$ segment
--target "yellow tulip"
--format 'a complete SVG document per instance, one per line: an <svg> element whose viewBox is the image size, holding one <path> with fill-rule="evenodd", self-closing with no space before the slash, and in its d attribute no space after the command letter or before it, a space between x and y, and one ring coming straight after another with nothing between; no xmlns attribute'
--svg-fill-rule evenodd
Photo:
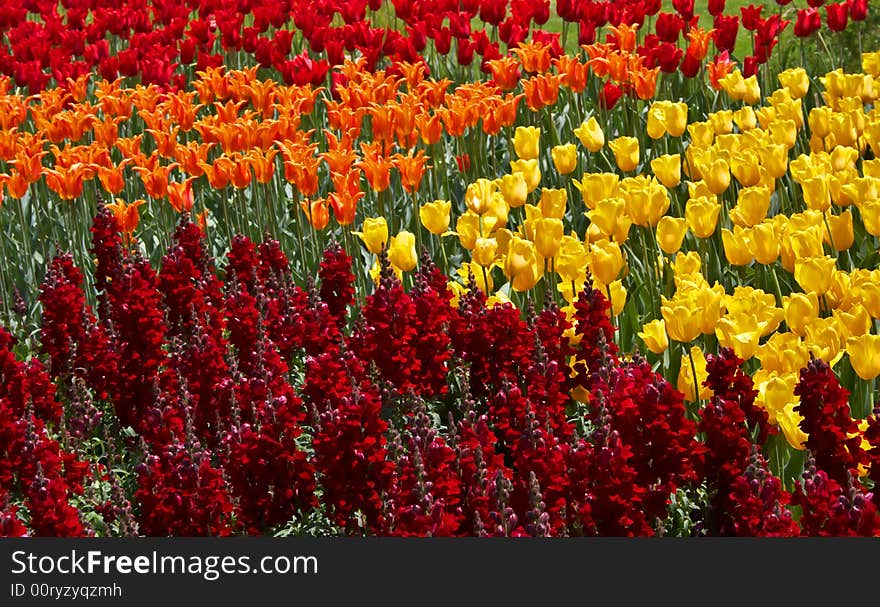
<svg viewBox="0 0 880 607"><path fill-rule="evenodd" d="M704 282L700 288L696 289L693 295L699 314L700 329L703 334L710 335L714 333L717 322L721 318L723 311L723 300L725 293L724 287L716 283L714 287L710 287Z"/></svg>
<svg viewBox="0 0 880 607"><path fill-rule="evenodd" d="M526 160L524 159L515 160L510 162L511 170L522 174L525 180L527 187L529 193L535 190L541 182L541 173L537 159Z"/></svg>
<svg viewBox="0 0 880 607"><path fill-rule="evenodd" d="M614 154L617 165L622 171L627 172L633 171L637 168L639 161L639 143L636 137L621 136L609 142L609 146Z"/></svg>
<svg viewBox="0 0 880 607"><path fill-rule="evenodd" d="M804 336L806 325L819 317L819 304L818 295L814 292L809 293L794 293L783 298L784 317L787 325L791 331L800 336Z"/></svg>
<svg viewBox="0 0 880 607"><path fill-rule="evenodd" d="M722 110L708 114L708 121L716 135L716 136L726 134L732 133L733 129L733 114L731 110Z"/></svg>
<svg viewBox="0 0 880 607"><path fill-rule="evenodd" d="M669 104L664 108L665 124L667 130L672 137L677 138L682 136L686 130L688 114L688 107L686 103L682 102L667 103Z"/></svg>
<svg viewBox="0 0 880 607"><path fill-rule="evenodd" d="M732 348L737 356L745 361L751 358L756 354L761 334L756 318L749 314L738 314L734 316L725 316L719 319L716 326L715 333L720 345Z"/></svg>
<svg viewBox="0 0 880 607"><path fill-rule="evenodd" d="M472 255L473 261L479 265L487 268L492 265L496 258L498 249L498 241L494 238L481 238L476 240Z"/></svg>
<svg viewBox="0 0 880 607"><path fill-rule="evenodd" d="M779 144L771 144L760 149L759 154L762 165L773 179L781 178L787 172L788 166L788 149L785 145Z"/></svg>
<svg viewBox="0 0 880 607"><path fill-rule="evenodd" d="M670 202L668 191L654 179L649 179L643 176L632 178L627 178L620 183L620 192L626 203L626 212L634 224L646 227L655 225L669 208Z"/></svg>
<svg viewBox="0 0 880 607"><path fill-rule="evenodd" d="M808 118L808 124L813 135L823 139L830 134L830 121L833 111L830 107L824 106L821 106L811 109Z"/></svg>
<svg viewBox="0 0 880 607"><path fill-rule="evenodd" d="M627 292L621 280L616 280L608 285L606 294L610 297L611 310L612 316L618 316L623 311L626 302Z"/></svg>
<svg viewBox="0 0 880 607"><path fill-rule="evenodd" d="M415 235L408 231L401 231L398 235L391 238L388 254L389 260L393 266L405 272L413 270L416 266L417 262L417 255L415 245Z"/></svg>
<svg viewBox="0 0 880 607"><path fill-rule="evenodd" d="M744 83L745 85L745 93L742 98L745 103L751 105L757 104L760 100L761 94L760 88L755 74L745 79Z"/></svg>
<svg viewBox="0 0 880 607"><path fill-rule="evenodd" d="M475 182L468 185L465 194L465 203L469 210L477 215L481 215L488 210L492 196L498 194L496 182L483 178L479 178Z"/></svg>
<svg viewBox="0 0 880 607"><path fill-rule="evenodd" d="M731 160L731 171L741 185L747 188L758 184L761 178L758 154L750 150L743 150L743 151L733 154Z"/></svg>
<svg viewBox="0 0 880 607"><path fill-rule="evenodd" d="M483 293L490 293L494 288L493 280L491 273L487 269L484 273L484 268L475 263L471 263L463 262L457 273L462 279L466 286L470 281L472 277L475 284Z"/></svg>
<svg viewBox="0 0 880 607"><path fill-rule="evenodd" d="M656 234L658 243L662 251L670 255L680 250L685 235L688 227L686 218L676 218L669 216L664 216L659 221L656 228Z"/></svg>
<svg viewBox="0 0 880 607"><path fill-rule="evenodd" d="M637 334L643 341L648 349L655 354L661 354L669 347L669 343L664 320L660 319L655 319L644 325L642 331Z"/></svg>
<svg viewBox="0 0 880 607"><path fill-rule="evenodd" d="M582 144L591 152L597 152L602 149L605 143L604 132L594 116L582 123L578 128L574 130L574 133Z"/></svg>
<svg viewBox="0 0 880 607"><path fill-rule="evenodd" d="M585 204L590 209L594 208L597 201L607 198L613 197L618 195L618 191L620 178L616 173L583 174L582 180L573 179L572 181L581 193Z"/></svg>
<svg viewBox="0 0 880 607"><path fill-rule="evenodd" d="M387 222L383 216L378 218L365 218L362 232L354 232L354 234L360 237L369 251L374 254L379 254L387 244L388 240L388 229Z"/></svg>
<svg viewBox="0 0 880 607"><path fill-rule="evenodd" d="M539 255L545 259L554 258L560 250L563 233L563 224L561 219L545 217L538 221L535 229L536 237L534 242Z"/></svg>
<svg viewBox="0 0 880 607"><path fill-rule="evenodd" d="M537 159L539 155L539 142L541 131L538 127L530 126L520 126L516 128L514 135L514 148L518 158L527 160Z"/></svg>
<svg viewBox="0 0 880 607"><path fill-rule="evenodd" d="M728 187L730 183L730 168L728 162L722 158L717 158L710 163L700 167L701 175L709 190L716 195L723 193Z"/></svg>
<svg viewBox="0 0 880 607"><path fill-rule="evenodd" d="M792 333L775 333L763 344L759 347L756 356L760 361L762 369L780 373L798 373L807 363L810 357L808 349L799 336Z"/></svg>
<svg viewBox="0 0 880 607"><path fill-rule="evenodd" d="M700 319L701 312L693 299L686 299L678 297L669 300L662 298L661 313L665 322L665 328L669 338L682 343L689 343L701 334Z"/></svg>
<svg viewBox="0 0 880 607"><path fill-rule="evenodd" d="M854 304L847 310L835 309L832 311L833 317L839 321L839 325L843 330L847 337L858 337L870 333L872 322L871 318L866 308L860 304Z"/></svg>
<svg viewBox="0 0 880 607"><path fill-rule="evenodd" d="M554 268L559 275L563 282L572 283L580 283L584 281L587 268L589 264L590 258L589 252L577 238L569 235L564 235L561 240L560 249L554 263Z"/></svg>
<svg viewBox="0 0 880 607"><path fill-rule="evenodd" d="M831 287L832 279L836 269L836 258L822 257L809 257L811 258L796 259L794 275L797 282L806 292L813 292L819 295L827 293Z"/></svg>
<svg viewBox="0 0 880 607"><path fill-rule="evenodd" d="M619 243L625 243L632 221L625 213L626 202L621 198L615 197L600 200L594 209L586 213L592 225L596 225L605 238L612 238Z"/></svg>
<svg viewBox="0 0 880 607"><path fill-rule="evenodd" d="M745 106L733 113L733 119L741 131L748 131L757 127L757 118L753 108L749 106Z"/></svg>
<svg viewBox="0 0 880 607"><path fill-rule="evenodd" d="M735 101L739 101L743 100L746 94L747 90L746 84L743 75L739 69L735 69L718 81L724 91Z"/></svg>
<svg viewBox="0 0 880 607"><path fill-rule="evenodd" d="M873 318L880 318L880 277L876 276L877 272L869 273L869 279L855 283L853 290L855 296L866 309ZM876 275L871 278L871 274Z"/></svg>
<svg viewBox="0 0 880 607"><path fill-rule="evenodd" d="M551 154L554 165L558 173L564 175L573 172L577 164L577 151L574 144L563 144L565 145L554 146L551 150Z"/></svg>
<svg viewBox="0 0 880 607"><path fill-rule="evenodd" d="M880 236L880 200L863 203L860 208L861 218L866 231L873 236Z"/></svg>
<svg viewBox="0 0 880 607"><path fill-rule="evenodd" d="M655 102L649 109L647 116L646 127L646 132L651 139L660 139L666 132L665 118L661 102Z"/></svg>
<svg viewBox="0 0 880 607"><path fill-rule="evenodd" d="M624 262L620 246L615 242L604 240L590 245L591 260L590 265L594 276L601 284L608 285L615 281L620 273L624 266Z"/></svg>
<svg viewBox="0 0 880 607"><path fill-rule="evenodd" d="M851 364L857 375L864 380L872 380L880 374L880 335L865 334L857 337L850 337L846 342L846 350L849 355Z"/></svg>
<svg viewBox="0 0 880 607"><path fill-rule="evenodd" d="M542 188L539 206L543 217L552 217L561 219L565 213L567 202L567 191L564 189L558 189Z"/></svg>
<svg viewBox="0 0 880 607"><path fill-rule="evenodd" d="M420 207L419 212L420 220L423 226L430 232L437 235L441 235L445 233L449 230L450 220L451 202L439 200L425 204Z"/></svg>
<svg viewBox="0 0 880 607"><path fill-rule="evenodd" d="M843 170L854 168L860 154L858 149L851 147L837 145L831 152L830 157L832 169L836 172L845 171Z"/></svg>
<svg viewBox="0 0 880 607"><path fill-rule="evenodd" d="M651 169L658 180L667 188L674 188L679 185L681 178L681 159L680 155L675 155L665 154L651 160Z"/></svg>
<svg viewBox="0 0 880 607"><path fill-rule="evenodd" d="M854 233L852 213L848 209L839 215L828 215L826 219L828 223L824 236L825 242L832 245L836 251L840 251L850 249L854 243Z"/></svg>
<svg viewBox="0 0 880 607"><path fill-rule="evenodd" d="M522 172L516 172L515 173L504 175L498 181L499 188L502 195L510 208L518 208L525 204L529 192L528 185Z"/></svg>
<svg viewBox="0 0 880 607"><path fill-rule="evenodd" d="M507 255L503 267L505 275L510 279L512 288L520 292L529 290L536 284L543 274L543 260L538 253L534 243L515 235L509 243Z"/></svg>
<svg viewBox="0 0 880 607"><path fill-rule="evenodd" d="M800 99L806 96L809 88L809 78L805 69L801 67L788 69L778 74L778 80L788 91L793 99Z"/></svg>
<svg viewBox="0 0 880 607"><path fill-rule="evenodd" d="M726 229L722 229L722 240L725 256L729 263L734 266L744 266L749 264L754 259L748 245L748 234L737 226L733 232Z"/></svg>
<svg viewBox="0 0 880 607"><path fill-rule="evenodd" d="M480 229L481 217L469 211L459 217L456 224L456 232L459 237L460 242L463 247L468 250L472 250L475 246L476 240L481 234L481 227Z"/></svg>
<svg viewBox="0 0 880 607"><path fill-rule="evenodd" d="M769 221L765 221L752 227L749 231L749 237L747 241L747 245L751 254L759 264L769 265L775 262L779 256L780 252L780 244L773 223Z"/></svg>
<svg viewBox="0 0 880 607"><path fill-rule="evenodd" d="M678 253L675 257L673 266L673 270L676 277L692 275L697 275L701 277L701 262L699 254L693 250L687 253Z"/></svg>
<svg viewBox="0 0 880 607"><path fill-rule="evenodd" d="M783 410L777 414L777 422L785 437L788 443L794 448L802 451L806 449L805 444L809 437L802 429L800 425L804 418L794 409L797 403L791 402L786 404Z"/></svg>
<svg viewBox="0 0 880 607"><path fill-rule="evenodd" d="M771 140L775 143L783 145L790 150L793 147L797 138L797 125L794 121L789 119L785 120L777 119L770 126Z"/></svg>
<svg viewBox="0 0 880 607"><path fill-rule="evenodd" d="M819 318L806 325L805 343L809 351L813 356L822 360L833 366L837 363L842 356L843 338L838 320L834 318Z"/></svg>
<svg viewBox="0 0 880 607"><path fill-rule="evenodd" d="M807 179L803 181L802 185L804 201L808 208L823 212L827 211L830 206L831 202L829 187L829 181L827 176L815 176Z"/></svg>
<svg viewBox="0 0 880 607"><path fill-rule="evenodd" d="M712 145L715 135L715 131L708 122L695 122L687 125L687 130L691 137L692 146L699 149L705 149Z"/></svg>
<svg viewBox="0 0 880 607"><path fill-rule="evenodd" d="M768 412L768 422L774 425L778 424L777 417L783 415L784 408L790 403L797 403L798 399L793 393L799 377L793 373L779 374L762 369L753 376L754 385L758 393L754 403Z"/></svg>
<svg viewBox="0 0 880 607"><path fill-rule="evenodd" d="M690 357L682 355L679 375L677 385L678 390L683 393L686 400L691 401L710 399L713 391L704 384L708 377L706 370L706 361L705 356L699 347L693 346L690 350ZM696 372L696 382L694 379L694 370L692 367L691 359Z"/></svg>
<svg viewBox="0 0 880 607"><path fill-rule="evenodd" d="M685 211L685 217L689 226L696 236L700 238L708 238L714 233L721 208L720 204L711 200L705 196L698 198L692 198L687 201Z"/></svg>
<svg viewBox="0 0 880 607"><path fill-rule="evenodd" d="M770 192L767 188L758 186L752 187L744 187L739 192L736 206L730 212L730 218L733 223L742 227L751 227L762 222L766 218L771 202Z"/></svg>

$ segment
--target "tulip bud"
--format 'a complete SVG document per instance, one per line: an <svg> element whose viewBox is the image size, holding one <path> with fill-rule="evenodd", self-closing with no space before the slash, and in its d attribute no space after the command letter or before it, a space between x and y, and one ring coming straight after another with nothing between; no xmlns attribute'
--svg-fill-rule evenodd
<svg viewBox="0 0 880 607"><path fill-rule="evenodd" d="M472 252L472 257L474 262L483 267L490 267L495 260L498 248L498 241L494 238L481 238L476 239L474 248Z"/></svg>

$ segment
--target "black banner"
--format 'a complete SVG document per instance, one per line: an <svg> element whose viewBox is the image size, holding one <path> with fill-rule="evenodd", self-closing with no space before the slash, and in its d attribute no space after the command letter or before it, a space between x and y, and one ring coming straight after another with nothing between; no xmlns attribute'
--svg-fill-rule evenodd
<svg viewBox="0 0 880 607"><path fill-rule="evenodd" d="M579 605L611 600L618 604L724 604L735 600L758 606L777 601L809 603L825 593L841 600L851 596L880 546L876 540L606 539L513 540L473 539L238 538L234 539L90 539L65 540L33 538L0 540L0 605L60 604L167 605L248 605L248 601L274 599L285 605L309 603L335 605L354 600L360 605L475 604L554 605L572 599Z"/></svg>

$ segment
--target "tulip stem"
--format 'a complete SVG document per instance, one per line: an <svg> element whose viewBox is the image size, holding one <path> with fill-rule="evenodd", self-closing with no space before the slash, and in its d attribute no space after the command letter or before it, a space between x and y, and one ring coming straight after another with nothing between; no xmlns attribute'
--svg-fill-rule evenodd
<svg viewBox="0 0 880 607"><path fill-rule="evenodd" d="M694 392L694 402L698 404L698 408L702 406L701 398L700 400L699 396L699 387L698 380L695 363L693 357L692 350L688 348L688 356L690 364L692 375L692 381Z"/></svg>

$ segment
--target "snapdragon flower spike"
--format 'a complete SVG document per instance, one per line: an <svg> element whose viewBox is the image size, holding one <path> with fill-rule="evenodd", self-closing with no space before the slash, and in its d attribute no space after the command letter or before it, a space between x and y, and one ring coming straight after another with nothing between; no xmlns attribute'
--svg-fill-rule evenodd
<svg viewBox="0 0 880 607"><path fill-rule="evenodd" d="M800 373L800 379L793 392L800 399L793 409L803 417L799 427L808 435L805 445L815 459L816 466L841 486L845 486L850 476L857 475L858 466L868 463L867 455L862 447L858 424L852 419L848 399L849 393L839 382L827 363L814 358Z"/></svg>
<svg viewBox="0 0 880 607"><path fill-rule="evenodd" d="M0 452L7 454L0 462L0 496L5 504L13 499L27 508L29 519L27 530L29 535L64 537L86 535L90 532L80 520L79 511L71 502L82 494L88 473L88 463L79 460L76 454L64 451L59 443L49 437L47 423L56 427L60 420L61 406L55 399L55 389L42 365L35 362L26 364L16 360L12 350L15 340L0 326ZM21 535L21 526L8 517L15 516L16 508L5 508L4 534Z"/></svg>
<svg viewBox="0 0 880 607"><path fill-rule="evenodd" d="M786 506L790 501L791 495L782 488L781 481L767 470L766 460L754 446L748 467L731 483L731 492L729 498L730 510L723 513L721 534L745 537L792 537L800 535L800 529Z"/></svg>

